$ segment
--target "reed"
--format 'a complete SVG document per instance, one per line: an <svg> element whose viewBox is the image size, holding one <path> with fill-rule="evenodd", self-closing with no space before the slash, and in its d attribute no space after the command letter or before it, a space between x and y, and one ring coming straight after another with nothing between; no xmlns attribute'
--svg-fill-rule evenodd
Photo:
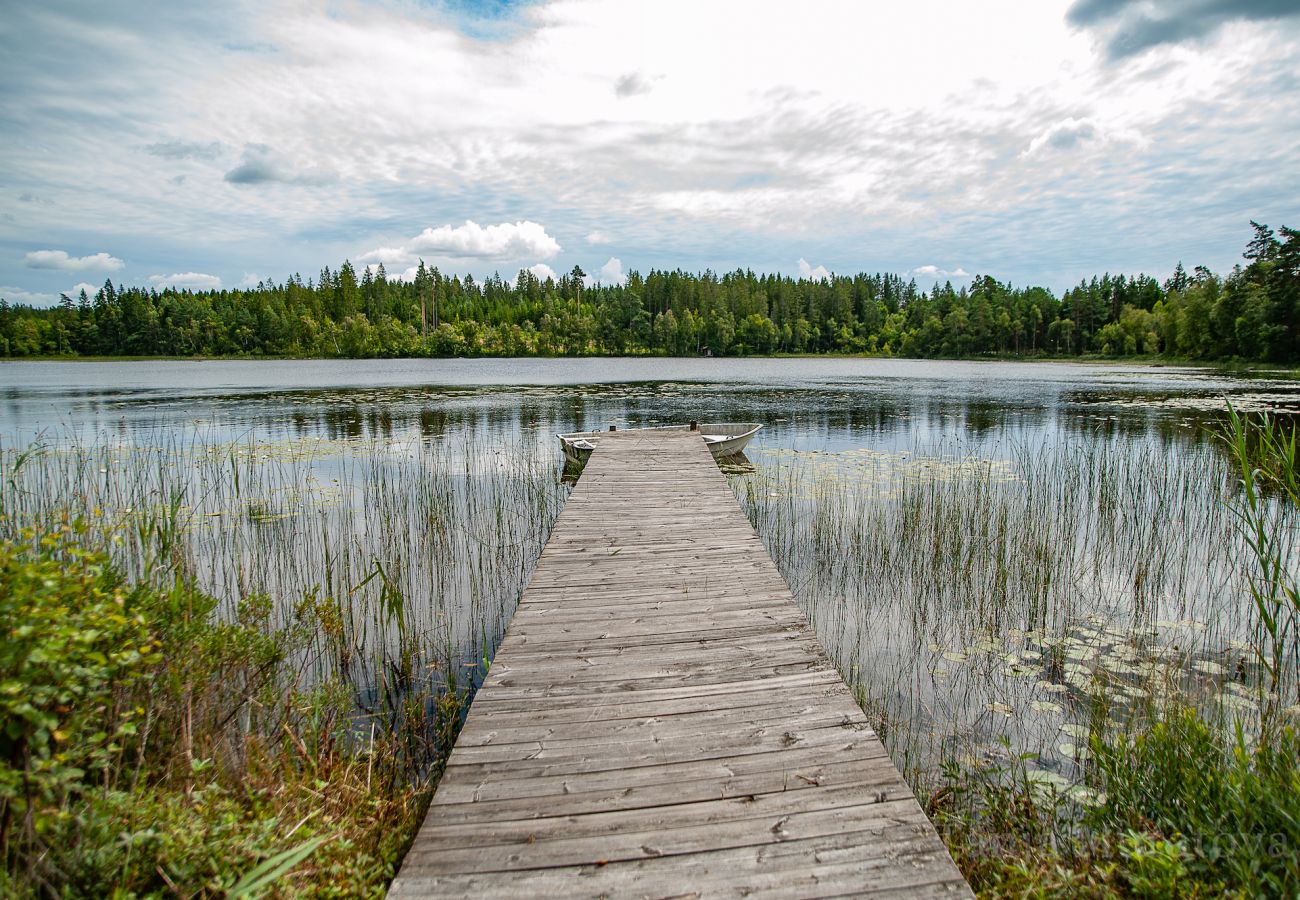
<svg viewBox="0 0 1300 900"><path fill-rule="evenodd" d="M1241 491L1240 461L1213 439L1169 449L1155 444L1117 444L1102 435L1042 447L1008 446L993 458L973 455L954 443L906 453L762 454L753 473L733 476L733 486L792 589L898 764L939 825L972 884L990 893L1060 896L1274 890L1300 884L1292 860L1300 838L1293 828L1294 730L1300 707L1288 701L1293 643L1274 648L1288 628L1296 535L1294 505Z"/></svg>
<svg viewBox="0 0 1300 900"><path fill-rule="evenodd" d="M142 628L158 652L125 675L100 678L100 708L141 709L151 737L144 748L114 737L113 722L75 730L114 744L117 756L92 770L74 766L72 780L37 803L20 795L1 800L7 814L23 807L26 822L5 845L7 889L20 895L45 890L76 897L98 882L141 893L168 889L168 879L199 895L233 890L241 873L259 884L292 860L296 872L281 892L381 893L416 825L474 688L481 679L567 492L552 456L527 447L476 447L448 442L359 440L228 441L196 428L153 435L67 437L20 449L0 449L0 538L18 575L33 567L75 572L70 560L93 558L83 578L102 570L138 600ZM123 854L113 834L129 822L157 837ZM34 790L40 759L8 760L18 784ZM75 666L60 670L64 681L80 678ZM62 647L58 631L49 632L47 645Z"/></svg>

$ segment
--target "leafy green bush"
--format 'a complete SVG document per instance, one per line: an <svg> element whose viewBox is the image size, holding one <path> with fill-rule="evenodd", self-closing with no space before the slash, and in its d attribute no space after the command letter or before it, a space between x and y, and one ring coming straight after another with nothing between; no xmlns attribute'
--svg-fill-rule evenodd
<svg viewBox="0 0 1300 900"><path fill-rule="evenodd" d="M134 686L160 661L159 643L140 603L140 591L126 587L109 570L103 557L78 547L76 528L66 526L43 536L28 535L31 545L0 544L0 620L5 638L0 643L0 713L5 723L0 739L0 829L7 858L13 845L24 846L40 838L34 808L57 807L91 783L103 782L140 726L144 710L128 702Z"/></svg>
<svg viewBox="0 0 1300 900"><path fill-rule="evenodd" d="M292 622L276 626L268 597L246 598L229 622L215 617L216 601L162 570L164 585L126 584L101 554L84 549L82 528L68 524L0 544L0 706L5 724L0 740L0 814L4 819L0 896L126 897L260 895L273 882L277 895L332 897L381 896L428 804L429 782L412 779L413 757L434 776L462 718L464 695L451 683L430 701L414 692L395 714L358 729L355 688L335 680L302 687L302 673L291 664L321 625L317 602L298 603Z"/></svg>
<svg viewBox="0 0 1300 900"><path fill-rule="evenodd" d="M1130 741L1122 738L1093 743L1096 771L1107 800L1094 811L1093 828L1108 832L1129 830L1159 835L1182 844L1187 874L1206 885L1224 884L1249 896L1294 896L1300 893L1300 739L1292 727L1282 727L1269 741L1251 749L1240 729L1228 738L1221 724L1210 722L1194 708L1176 709Z"/></svg>

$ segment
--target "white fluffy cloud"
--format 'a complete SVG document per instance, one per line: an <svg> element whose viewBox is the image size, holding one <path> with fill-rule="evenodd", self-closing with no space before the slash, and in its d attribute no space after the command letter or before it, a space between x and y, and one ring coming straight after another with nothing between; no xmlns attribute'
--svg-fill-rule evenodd
<svg viewBox="0 0 1300 900"><path fill-rule="evenodd" d="M799 279L829 281L831 277L831 272L821 265L814 267L801 257L798 262Z"/></svg>
<svg viewBox="0 0 1300 900"><path fill-rule="evenodd" d="M67 291L68 295L74 299L77 299L82 291L85 291L88 297L93 297L99 290L102 285L95 285L88 282L79 282Z"/></svg>
<svg viewBox="0 0 1300 900"><path fill-rule="evenodd" d="M588 233L585 237L587 243L593 245L599 245L611 243L611 238L600 230L595 230Z"/></svg>
<svg viewBox="0 0 1300 900"><path fill-rule="evenodd" d="M604 265L594 274L588 274L584 280L585 284L589 286L600 284L611 286L623 285L628 280L620 259L616 257L610 257Z"/></svg>
<svg viewBox="0 0 1300 900"><path fill-rule="evenodd" d="M538 263L528 268L540 281L544 282L549 279L558 281L558 275L549 265L542 263Z"/></svg>
<svg viewBox="0 0 1300 900"><path fill-rule="evenodd" d="M0 286L0 298L11 304L19 304L36 307L43 307L52 305L59 299L57 294L30 291L19 287Z"/></svg>
<svg viewBox="0 0 1300 900"><path fill-rule="evenodd" d="M81 271L94 270L113 271L121 269L124 265L124 261L105 252L101 252L85 256L75 257L63 250L41 250L28 252L25 256L26 266L30 268L69 271Z"/></svg>
<svg viewBox="0 0 1300 900"><path fill-rule="evenodd" d="M151 284L161 287L171 287L182 290L216 290L221 288L222 284L220 277L208 274L193 272L187 272L168 275L151 275L148 280Z"/></svg>
<svg viewBox="0 0 1300 900"><path fill-rule="evenodd" d="M926 278L955 277L969 277L969 273L960 266L952 270L948 270L932 264L928 264L911 269L909 274Z"/></svg>
<svg viewBox="0 0 1300 900"><path fill-rule="evenodd" d="M443 225L436 228L428 228L399 247L382 247L366 253L359 258L364 263L383 263L387 265L408 265L417 258L433 258L457 260L513 261L528 258L550 259L560 253L562 246L539 224L529 220L485 226L469 220L459 226Z"/></svg>

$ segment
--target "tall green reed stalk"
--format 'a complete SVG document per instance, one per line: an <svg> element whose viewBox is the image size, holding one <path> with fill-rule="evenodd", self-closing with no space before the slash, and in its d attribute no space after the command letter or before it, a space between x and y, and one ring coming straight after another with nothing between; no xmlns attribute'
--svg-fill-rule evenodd
<svg viewBox="0 0 1300 900"><path fill-rule="evenodd" d="M40 447L0 448L0 539L69 514L83 518L87 541L104 548L127 578L165 585L178 578L217 598L217 616L233 622L250 598L264 598L270 626L292 628L307 612L318 625L294 654L299 682L307 686L341 680L355 696L360 713L400 716L409 695L450 683L474 683L502 633L566 494L552 455L538 448L411 440L230 440L197 428L141 436L47 439Z"/></svg>
<svg viewBox="0 0 1300 900"><path fill-rule="evenodd" d="M1241 496L1230 504L1244 534L1253 562L1249 588L1256 621L1255 650L1268 675L1267 692L1277 697L1269 705L1273 708L1300 701L1300 628L1300 590L1295 569L1295 516L1300 504L1296 425L1285 426L1266 412L1253 421L1230 406L1223 437L1230 448L1240 480Z"/></svg>
<svg viewBox="0 0 1300 900"><path fill-rule="evenodd" d="M996 459L978 458L946 445L909 453L796 454L784 451L758 456L754 474L732 478L743 505L840 669L856 688L899 764L923 788L946 758L998 752L998 739L1010 737L1013 752L1053 750L1062 720L1087 724L1090 687L1065 683L1063 666L1084 666L1097 683L1115 679L1100 664L1129 668L1160 647L1186 661L1218 659L1250 634L1237 600L1245 586L1236 522L1221 500L1232 484L1224 458L1208 443L1168 451L1154 444L1123 445L1098 437L1038 448L1009 447ZM1061 639L1095 645L1073 659ZM1063 696L1043 692L1051 681L1069 689Z"/></svg>

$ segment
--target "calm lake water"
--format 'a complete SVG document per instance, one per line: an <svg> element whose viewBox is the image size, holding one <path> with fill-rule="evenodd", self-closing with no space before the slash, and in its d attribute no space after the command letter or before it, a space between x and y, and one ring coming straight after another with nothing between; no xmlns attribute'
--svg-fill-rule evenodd
<svg viewBox="0 0 1300 900"><path fill-rule="evenodd" d="M190 569L205 588L228 600L261 590L289 605L306 591L347 599L346 645L333 665L382 672L411 634L428 635L426 650L468 669L491 655L565 495L556 432L702 421L753 421L765 425L730 481L829 651L853 684L899 764L915 774L962 754L995 754L1000 740L1042 754L1042 775L1068 780L1098 684L1117 691L1116 723L1161 683L1187 682L1243 705L1220 684L1249 632L1241 549L1224 503L1232 475L1212 431L1228 401L1245 410L1300 411L1300 385L1284 378L1151 366L831 359L530 359L526 360L0 363L0 449L9 468L33 441L45 448L10 487L6 506L36 521L61 506L91 506L107 520L166 510L182 516ZM392 596L403 596L401 628L392 621Z"/></svg>
<svg viewBox="0 0 1300 900"><path fill-rule="evenodd" d="M886 449L955 436L982 445L1000 441L1051 442L1080 431L1103 430L1126 439L1168 441L1175 447L1191 435L1180 433L1232 400L1244 407L1300 408L1300 385L1288 380L1219 375L1207 370L1138 366L1091 366L1051 363L951 362L837 359L578 359L294 361L0 362L0 436L12 446L43 433L50 439L130 434L200 424L230 436L343 438L416 436L434 440L465 436L499 445L502 440L549 441L555 432L612 425L628 427L695 420L761 421L767 426L753 447L828 449L865 446Z"/></svg>

